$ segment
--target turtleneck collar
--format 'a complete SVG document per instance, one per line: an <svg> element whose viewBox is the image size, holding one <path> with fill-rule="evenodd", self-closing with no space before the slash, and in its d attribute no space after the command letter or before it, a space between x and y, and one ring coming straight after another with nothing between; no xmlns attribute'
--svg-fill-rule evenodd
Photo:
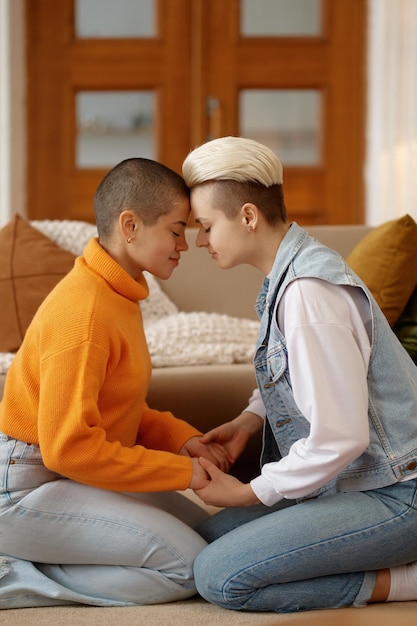
<svg viewBox="0 0 417 626"><path fill-rule="evenodd" d="M149 294L149 288L145 278L142 273L137 280L131 277L104 249L99 243L98 238L94 238L89 241L84 250L83 257L87 265L100 275L112 288L116 292L132 301L144 300Z"/></svg>

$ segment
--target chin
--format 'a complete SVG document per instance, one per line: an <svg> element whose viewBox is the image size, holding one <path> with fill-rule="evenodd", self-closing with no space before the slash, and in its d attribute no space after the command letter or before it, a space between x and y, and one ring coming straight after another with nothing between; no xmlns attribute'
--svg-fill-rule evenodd
<svg viewBox="0 0 417 626"><path fill-rule="evenodd" d="M238 264L236 263L224 261L221 261L217 260L217 264L220 269L222 269L226 270L231 269L237 266Z"/></svg>
<svg viewBox="0 0 417 626"><path fill-rule="evenodd" d="M173 272L173 270L176 268L171 268L164 271L161 271L157 273L154 273L154 276L159 279L161 280L165 280L169 279Z"/></svg>

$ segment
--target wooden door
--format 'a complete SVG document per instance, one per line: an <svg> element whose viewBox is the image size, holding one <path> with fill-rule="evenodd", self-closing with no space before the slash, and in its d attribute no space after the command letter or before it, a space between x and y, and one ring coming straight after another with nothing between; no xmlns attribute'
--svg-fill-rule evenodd
<svg viewBox="0 0 417 626"><path fill-rule="evenodd" d="M157 0L157 35L153 38L80 39L75 36L74 0L26 0L28 84L28 129L29 163L28 172L29 198L28 215L32 218L63 218L93 220L92 201L95 188L108 168L78 167L76 163L76 95L82 92L118 92L139 89L155 92L157 125L156 142L156 157L168 165L177 168L189 148L190 86L190 29L183 16L190 13L191 0Z"/></svg>
<svg viewBox="0 0 417 626"><path fill-rule="evenodd" d="M365 3L361 0L323 0L321 4L321 35L313 37L242 37L239 31L239 1L213 0L209 3L199 0L202 30L199 40L201 48L199 53L200 65L194 73L203 77L197 88L196 100L200 101L199 111L203 110L204 101L209 95L214 103L211 119L197 114L195 136L198 141L205 135L241 135L239 108L239 95L244 89L263 90L295 90L298 94L308 89L317 92L320 102L320 143L317 163L307 166L287 165L284 159L284 186L287 207L291 218L303 223L359 223L363 221L364 108Z"/></svg>
<svg viewBox="0 0 417 626"><path fill-rule="evenodd" d="M128 93L135 90L144 90L154 94L155 120L155 158L180 172L183 159L191 148L214 136L242 134L242 94L261 90L317 93L320 105L319 146L317 161L311 164L284 163L284 183L289 217L303 223L354 223L363 221L364 97L365 0L321 0L321 28L318 36L245 36L241 34L242 4L239 0L155 0L156 30L154 37L106 38L80 38L76 36L74 0L26 0L28 87L28 214L31 219L58 218L93 220L92 201L95 188L112 162L104 166L81 166L77 161L77 97L83 93Z"/></svg>

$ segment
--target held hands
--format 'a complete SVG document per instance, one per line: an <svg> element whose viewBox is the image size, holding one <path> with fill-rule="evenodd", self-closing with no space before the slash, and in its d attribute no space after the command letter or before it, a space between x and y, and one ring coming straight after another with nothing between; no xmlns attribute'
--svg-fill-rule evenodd
<svg viewBox="0 0 417 626"><path fill-rule="evenodd" d="M211 461L224 472L228 472L231 465L225 449L221 444L215 442L211 443L203 443L203 437L191 437L182 447L179 452L180 455L188 456L194 458L204 457Z"/></svg>
<svg viewBox="0 0 417 626"><path fill-rule="evenodd" d="M242 483L237 479L227 474L231 466L241 454L251 436L261 428L263 421L261 417L251 412L244 412L233 420L210 431L201 437L192 437L180 449L179 454L191 457L193 468L192 480L189 485L206 504L213 504L217 506L237 506L254 504L259 502L250 486Z"/></svg>
<svg viewBox="0 0 417 626"><path fill-rule="evenodd" d="M202 457L198 460L203 470L205 470L207 478L206 485L201 488L193 489L204 503L221 507L229 507L246 506L259 504L259 500L256 496L249 484L244 484L234 477L224 473L214 464Z"/></svg>
<svg viewBox="0 0 417 626"><path fill-rule="evenodd" d="M210 483L210 479L209 475L200 464L198 458L192 458L192 476L191 481L189 487L195 491L199 489L203 489Z"/></svg>
<svg viewBox="0 0 417 626"><path fill-rule="evenodd" d="M214 443L220 444L226 452L230 465L234 463L244 450L250 437L258 431L262 427L263 419L259 416L249 411L245 411L231 421L217 427L208 432L200 439L201 443L208 445Z"/></svg>

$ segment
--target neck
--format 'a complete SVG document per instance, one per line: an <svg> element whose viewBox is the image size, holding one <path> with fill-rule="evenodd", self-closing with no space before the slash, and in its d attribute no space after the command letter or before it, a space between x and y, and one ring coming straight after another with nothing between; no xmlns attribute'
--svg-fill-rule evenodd
<svg viewBox="0 0 417 626"><path fill-rule="evenodd" d="M255 234L259 237L251 264L258 268L267 276L271 271L276 257L277 252L282 240L287 232L290 226L288 222L282 223L275 226L265 225L263 229Z"/></svg>

